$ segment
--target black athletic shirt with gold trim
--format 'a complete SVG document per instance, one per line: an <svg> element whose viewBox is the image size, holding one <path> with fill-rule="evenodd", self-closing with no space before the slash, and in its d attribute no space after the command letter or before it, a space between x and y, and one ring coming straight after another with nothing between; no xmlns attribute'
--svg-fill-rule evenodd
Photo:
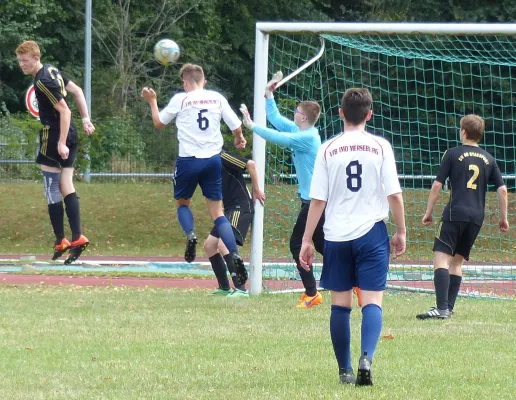
<svg viewBox="0 0 516 400"><path fill-rule="evenodd" d="M54 107L61 99L65 99L67 94L66 87L70 80L55 67L50 64L43 64L43 66L37 73L34 78L34 82L35 94L38 102L39 110L39 117L43 125L50 127L50 131L52 136L59 132L60 124L60 115ZM77 139L77 131L71 119L69 135L75 136L75 138L69 137L67 141Z"/></svg>
<svg viewBox="0 0 516 400"><path fill-rule="evenodd" d="M232 209L239 207L241 212L254 212L254 207L251 195L247 187L243 174L246 169L248 159L222 151L221 156L223 166L222 175L222 188L224 209Z"/></svg>
<svg viewBox="0 0 516 400"><path fill-rule="evenodd" d="M470 222L479 225L483 224L485 209L485 201L488 185L493 185L497 189L504 184L503 178L494 158L485 150L477 146L463 145L447 150L443 156L436 180L442 184L448 179L451 188L449 201L443 212L442 221Z"/></svg>

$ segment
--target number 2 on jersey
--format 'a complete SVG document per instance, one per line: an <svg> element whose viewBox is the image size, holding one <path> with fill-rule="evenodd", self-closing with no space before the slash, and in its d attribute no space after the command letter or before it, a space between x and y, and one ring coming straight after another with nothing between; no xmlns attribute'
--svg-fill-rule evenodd
<svg viewBox="0 0 516 400"><path fill-rule="evenodd" d="M477 185L475 182L479 175L480 171L479 167L477 165L471 164L473 165L469 165L469 170L471 170L473 171L473 175L472 176L467 183L467 188L470 189L476 190L477 189Z"/></svg>
<svg viewBox="0 0 516 400"><path fill-rule="evenodd" d="M208 112L208 109L201 109L198 114L198 120L197 118L198 125L200 130L204 131L208 129L209 125L209 121L207 117L203 116L203 112L204 113Z"/></svg>
<svg viewBox="0 0 516 400"><path fill-rule="evenodd" d="M347 179L346 181L348 189L353 192L357 192L361 189L362 185L362 180L361 176L362 172L362 164L360 164L358 160L350 162L346 168ZM352 167L355 167L355 172L352 171Z"/></svg>
<svg viewBox="0 0 516 400"><path fill-rule="evenodd" d="M61 94L65 97L67 96L67 90L66 92L64 81L61 75L57 69L58 68L53 67L49 67L48 70L49 73L52 78L52 79L57 80L61 90Z"/></svg>

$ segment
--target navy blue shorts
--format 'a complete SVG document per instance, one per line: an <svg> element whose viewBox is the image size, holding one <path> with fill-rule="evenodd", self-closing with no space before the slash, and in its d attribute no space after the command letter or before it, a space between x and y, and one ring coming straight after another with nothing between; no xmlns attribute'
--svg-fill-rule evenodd
<svg viewBox="0 0 516 400"><path fill-rule="evenodd" d="M174 199L191 199L198 185L201 187L203 196L210 200L222 200L222 163L220 155L218 154L208 158L182 157L178 157L176 161L176 167L174 175Z"/></svg>
<svg viewBox="0 0 516 400"><path fill-rule="evenodd" d="M381 221L376 223L370 231L360 238L349 241L339 242L325 241L322 272L320 282L320 286L326 289L334 291L348 291L354 287L358 287L363 290L376 291L383 291L386 287L387 274L389 269L390 243L385 222Z"/></svg>

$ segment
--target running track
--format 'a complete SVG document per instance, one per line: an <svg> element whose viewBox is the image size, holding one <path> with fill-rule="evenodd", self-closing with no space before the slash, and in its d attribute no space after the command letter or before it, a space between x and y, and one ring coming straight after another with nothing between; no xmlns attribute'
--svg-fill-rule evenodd
<svg viewBox="0 0 516 400"><path fill-rule="evenodd" d="M68 285L85 286L98 286L102 287L119 286L161 288L189 288L212 289L218 286L215 279L198 279L186 278L182 279L166 278L112 277L38 275L0 274L0 285L41 285L64 286ZM503 281L469 281L463 283L462 290L484 293L506 297L516 297L516 281L511 280ZM183 261L183 258L157 257L116 257L90 256L80 260L93 262L103 260L123 263L130 261L165 262ZM433 281L389 281L388 285L401 286L406 286L416 289L433 289ZM285 281L264 282L266 286L274 290L284 289ZM302 289L301 282L288 281L288 288ZM0 255L0 259L20 259L23 255ZM47 259L49 256L40 256L39 259Z"/></svg>

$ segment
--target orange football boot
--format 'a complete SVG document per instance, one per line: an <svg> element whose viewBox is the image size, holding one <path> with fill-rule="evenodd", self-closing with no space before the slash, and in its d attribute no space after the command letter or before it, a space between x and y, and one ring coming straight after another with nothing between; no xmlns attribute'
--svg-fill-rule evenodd
<svg viewBox="0 0 516 400"><path fill-rule="evenodd" d="M297 305L296 307L299 308L310 308L323 302L323 298L319 291L318 293L317 291L316 295L312 296L308 296L305 294Z"/></svg>
<svg viewBox="0 0 516 400"><path fill-rule="evenodd" d="M70 264L77 260L79 257L89 244L89 242L87 238L83 235L82 235L75 241L71 242L69 255L65 261L64 264Z"/></svg>
<svg viewBox="0 0 516 400"><path fill-rule="evenodd" d="M71 245L70 241L65 238L63 238L59 243L55 244L53 258L52 256L52 260L55 260L62 256L70 247Z"/></svg>

